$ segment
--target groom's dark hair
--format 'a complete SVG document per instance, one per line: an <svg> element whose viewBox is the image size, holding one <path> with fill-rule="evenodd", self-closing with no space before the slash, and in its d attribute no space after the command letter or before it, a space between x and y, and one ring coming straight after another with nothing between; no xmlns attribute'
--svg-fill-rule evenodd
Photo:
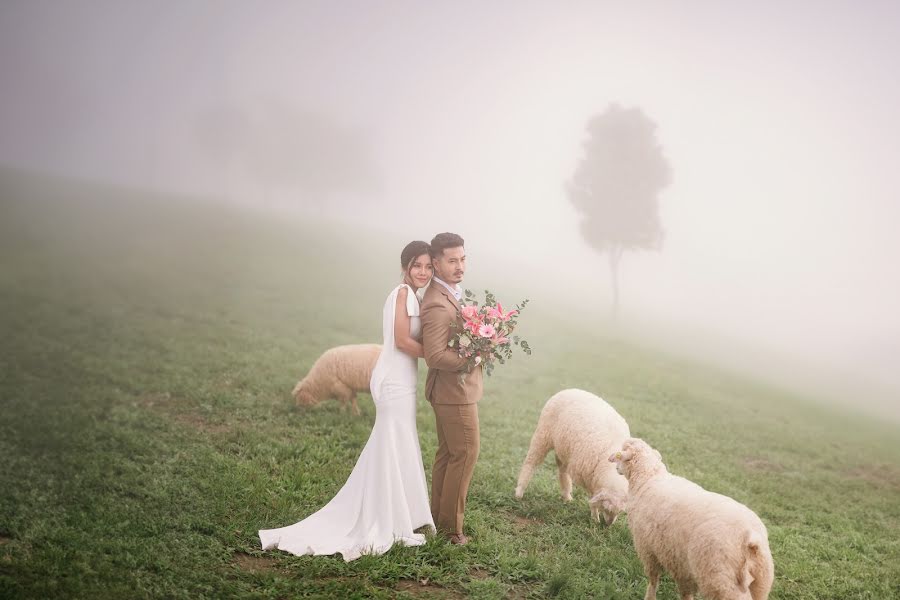
<svg viewBox="0 0 900 600"><path fill-rule="evenodd" d="M454 233L445 232L436 235L432 240L430 245L432 258L436 258L442 256L444 250L448 248L463 247L465 243L462 237Z"/></svg>

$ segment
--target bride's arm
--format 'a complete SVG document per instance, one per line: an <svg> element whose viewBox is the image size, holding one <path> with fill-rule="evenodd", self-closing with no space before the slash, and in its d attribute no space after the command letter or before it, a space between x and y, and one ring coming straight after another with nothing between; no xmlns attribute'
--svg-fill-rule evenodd
<svg viewBox="0 0 900 600"><path fill-rule="evenodd" d="M410 318L406 311L407 300L409 289L404 286L398 291L395 309L394 330L394 338L396 347L401 351L415 358L424 358L424 349L422 345L410 336Z"/></svg>

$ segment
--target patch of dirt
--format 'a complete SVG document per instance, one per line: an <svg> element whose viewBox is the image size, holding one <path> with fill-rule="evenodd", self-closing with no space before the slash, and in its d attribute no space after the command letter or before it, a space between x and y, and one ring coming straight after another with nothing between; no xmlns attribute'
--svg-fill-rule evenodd
<svg viewBox="0 0 900 600"><path fill-rule="evenodd" d="M763 458L745 458L742 465L748 470L772 473L780 472L784 471L784 467L776 463Z"/></svg>
<svg viewBox="0 0 900 600"><path fill-rule="evenodd" d="M490 573L486 569L478 567L474 567L469 570L469 574L471 578L482 580L486 579L490 577Z"/></svg>
<svg viewBox="0 0 900 600"><path fill-rule="evenodd" d="M156 392L140 395L133 404L134 406L153 410L162 413L181 424L202 432L216 434L228 432L231 428L227 425L210 423L207 419L199 414L191 412L180 412L178 399L174 397L168 392Z"/></svg>
<svg viewBox="0 0 900 600"><path fill-rule="evenodd" d="M271 557L257 556L244 553L236 553L233 558L233 564L240 569L251 573L266 572L272 572L277 570L277 560Z"/></svg>
<svg viewBox="0 0 900 600"><path fill-rule="evenodd" d="M441 586L432 584L426 579L417 581L415 580L400 580L394 585L394 590L405 592L411 595L426 598L435 598L445 600L460 600L466 598L464 594Z"/></svg>
<svg viewBox="0 0 900 600"><path fill-rule="evenodd" d="M12 541L12 539L8 537L1 535L0 536L0 546L4 545Z"/></svg>
<svg viewBox="0 0 900 600"><path fill-rule="evenodd" d="M513 518L514 525L519 528L523 528L531 526L543 524L543 521L537 519L524 517L516 515Z"/></svg>
<svg viewBox="0 0 900 600"><path fill-rule="evenodd" d="M221 423L217 424L210 423L203 417L194 413L179 413L174 416L175 420L182 424L189 426L200 431L217 434L226 432L230 430L230 426Z"/></svg>
<svg viewBox="0 0 900 600"><path fill-rule="evenodd" d="M144 408L163 408L172 406L174 401L172 395L168 392L154 392L140 395L133 404Z"/></svg>
<svg viewBox="0 0 900 600"><path fill-rule="evenodd" d="M528 591L523 587L515 586L508 590L506 598L509 600L524 600L528 595Z"/></svg>
<svg viewBox="0 0 900 600"><path fill-rule="evenodd" d="M890 465L884 464L866 464L864 465L858 465L846 471L846 475L851 478L859 479L878 486L900 487L900 469Z"/></svg>
<svg viewBox="0 0 900 600"><path fill-rule="evenodd" d="M235 380L234 376L230 375L224 375L221 377L216 379L215 382L217 389L222 390L233 388L243 388L245 387L242 382L239 382Z"/></svg>

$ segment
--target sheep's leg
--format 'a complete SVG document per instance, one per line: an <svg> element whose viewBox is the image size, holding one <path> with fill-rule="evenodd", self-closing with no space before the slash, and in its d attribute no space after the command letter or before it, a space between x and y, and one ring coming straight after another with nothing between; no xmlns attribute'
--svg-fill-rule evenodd
<svg viewBox="0 0 900 600"><path fill-rule="evenodd" d="M526 489L532 478L536 467L541 464L549 451L551 447L551 440L545 423L539 420L538 425L532 437L529 449L520 471L515 492L516 498L522 498Z"/></svg>
<svg viewBox="0 0 900 600"><path fill-rule="evenodd" d="M351 391L351 399L352 411L353 415L358 416L361 414L360 408L359 408L357 400L358 395L356 393Z"/></svg>
<svg viewBox="0 0 900 600"><path fill-rule="evenodd" d="M676 586L679 591L680 597L681 600L694 600L694 595L697 591L696 583L692 580L688 579L689 580L676 580Z"/></svg>
<svg viewBox="0 0 900 600"><path fill-rule="evenodd" d="M730 589L725 591L711 592L708 590L702 590L701 593L704 599L708 598L711 600L751 600L750 592L744 592L734 589ZM693 600L694 596L693 594L681 595L681 600Z"/></svg>
<svg viewBox="0 0 900 600"><path fill-rule="evenodd" d="M591 515L592 520L599 522L601 521L600 510L600 506L592 501L590 501ZM593 500L593 494L590 499Z"/></svg>
<svg viewBox="0 0 900 600"><path fill-rule="evenodd" d="M661 566L654 556L649 555L645 556L641 556L646 576L648 577L648 586L645 595L645 600L656 600L656 596L661 572Z"/></svg>
<svg viewBox="0 0 900 600"><path fill-rule="evenodd" d="M572 500L572 486L573 484L571 476L567 469L567 464L564 464L557 456L556 461L558 468L558 476L563 500L567 502Z"/></svg>
<svg viewBox="0 0 900 600"><path fill-rule="evenodd" d="M342 408L346 409L351 406L351 402L355 400L355 392L348 386L341 382L335 382L333 390L333 394L342 404Z"/></svg>

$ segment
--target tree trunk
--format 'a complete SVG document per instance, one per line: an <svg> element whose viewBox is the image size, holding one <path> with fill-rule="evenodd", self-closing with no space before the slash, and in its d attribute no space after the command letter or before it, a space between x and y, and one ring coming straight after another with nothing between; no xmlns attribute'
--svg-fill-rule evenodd
<svg viewBox="0 0 900 600"><path fill-rule="evenodd" d="M611 274L613 298L612 309L612 319L617 321L619 312L619 292L618 269L623 249L619 244L613 244L609 250L609 258Z"/></svg>

